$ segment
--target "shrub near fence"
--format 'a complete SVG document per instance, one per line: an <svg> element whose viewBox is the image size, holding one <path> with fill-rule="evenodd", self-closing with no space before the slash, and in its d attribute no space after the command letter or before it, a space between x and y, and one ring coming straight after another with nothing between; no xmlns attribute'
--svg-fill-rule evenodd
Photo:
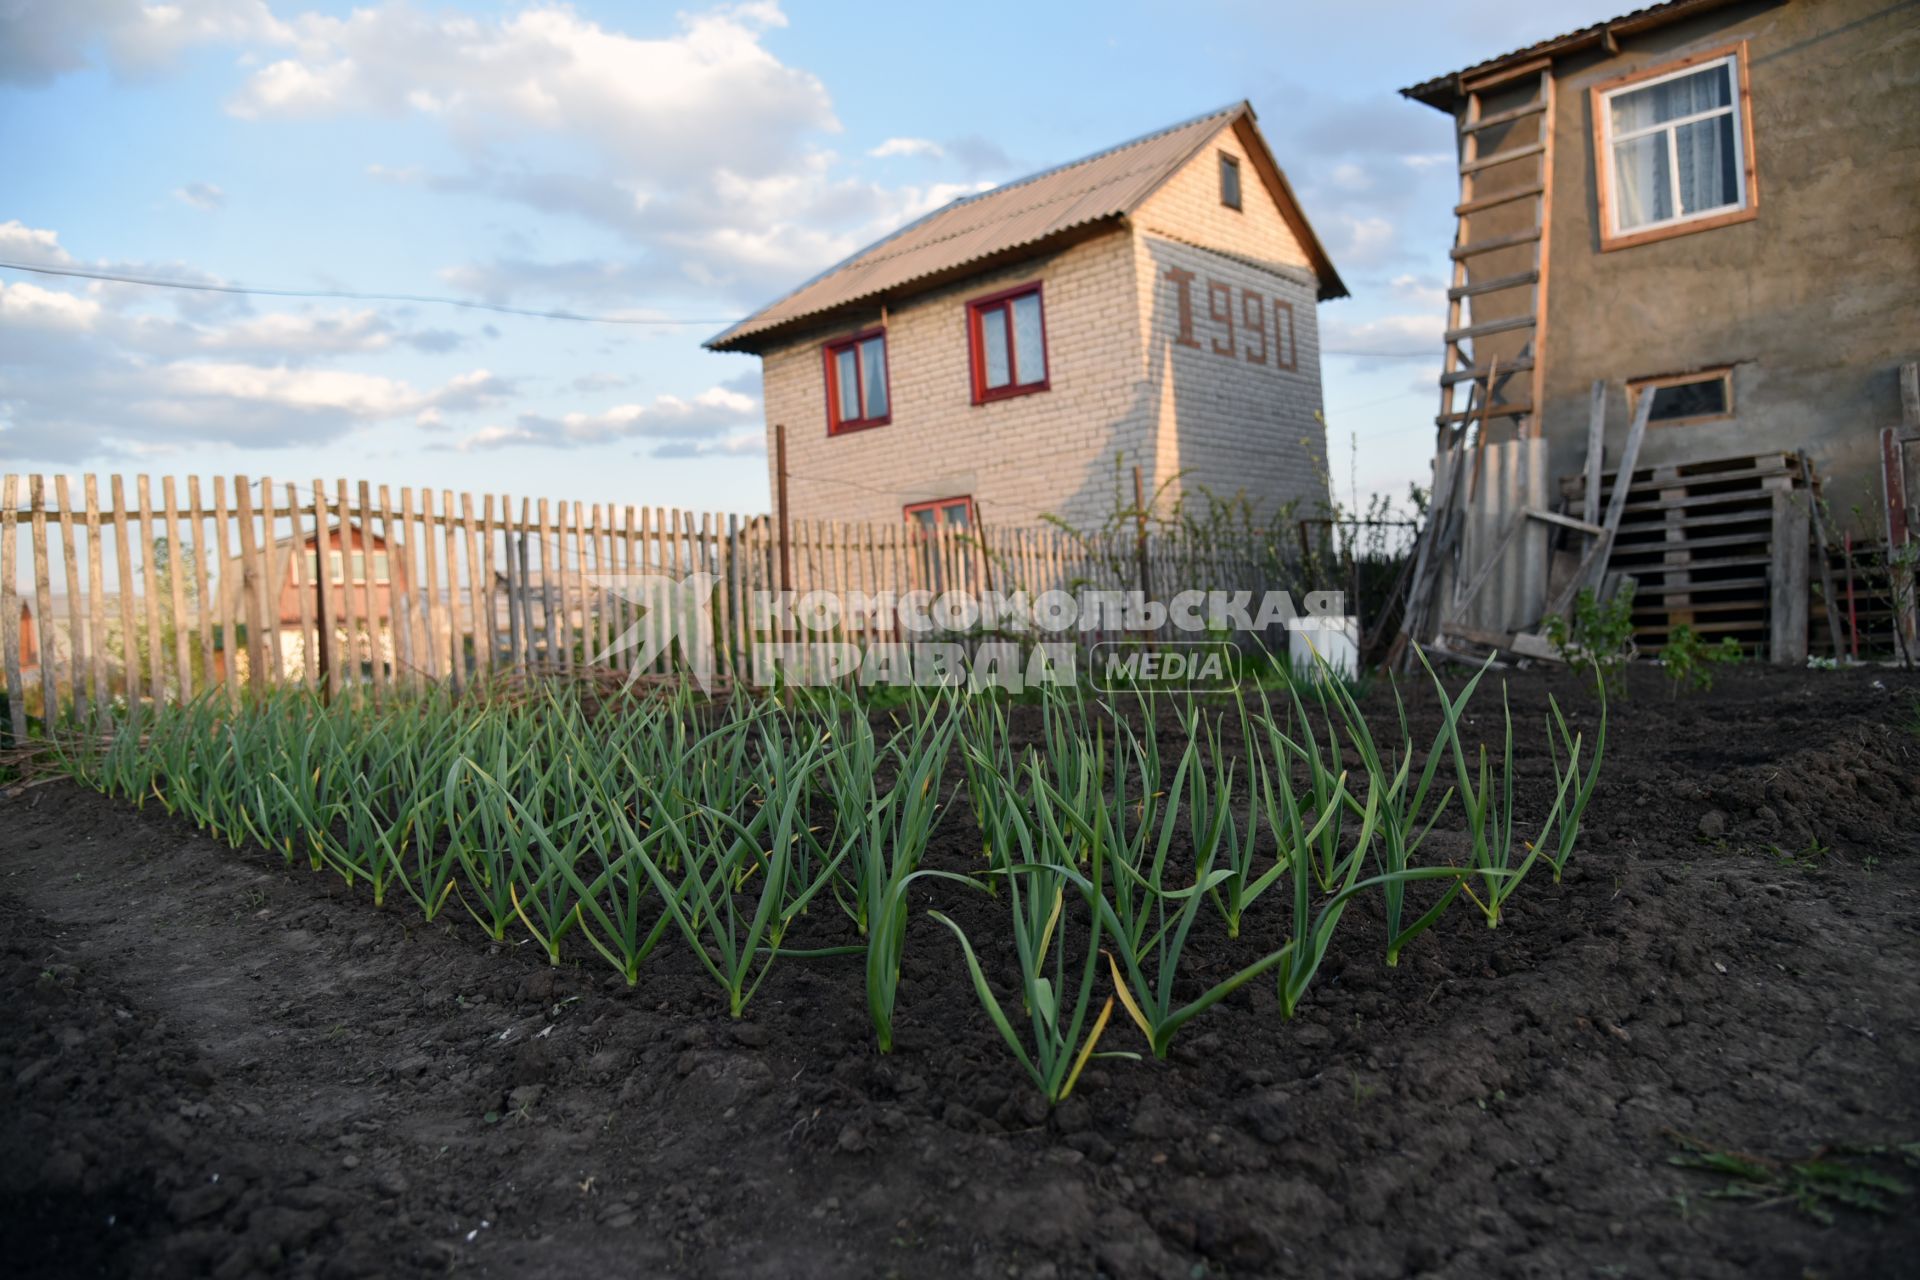
<svg viewBox="0 0 1920 1280"><path fill-rule="evenodd" d="M1053 527L960 529L805 520L792 523L784 558L773 518L659 507L468 494L340 480L303 486L266 479L7 475L0 495L0 626L10 727L23 736L30 718L86 717L89 708L148 699L183 701L221 684L234 697L282 685L366 688L372 695L444 684L455 690L508 673L567 672L586 665L642 618L639 606L596 583L609 575L710 573L717 660L722 674L747 679L756 632L754 594L788 585L796 592L1024 591L1030 594L1141 589L1163 596L1184 589L1260 592L1319 586L1273 553L1274 539L1229 539L1170 530L1084 534ZM632 673L631 649L606 660L612 671ZM880 639L884 624L870 621L848 639Z"/></svg>

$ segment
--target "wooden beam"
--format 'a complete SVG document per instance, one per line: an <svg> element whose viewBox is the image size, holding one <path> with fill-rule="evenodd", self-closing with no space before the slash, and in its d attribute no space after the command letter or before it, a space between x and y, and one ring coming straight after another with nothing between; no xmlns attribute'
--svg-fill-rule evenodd
<svg viewBox="0 0 1920 1280"><path fill-rule="evenodd" d="M1595 523L1599 516L1600 485L1603 461L1606 394L1606 380L1595 379L1590 390L1590 413L1586 461L1586 486L1582 504L1583 518L1589 524Z"/></svg>
<svg viewBox="0 0 1920 1280"><path fill-rule="evenodd" d="M1537 101L1522 106L1487 115L1472 123L1461 125L1461 131L1466 132L1494 127L1544 111L1546 103Z"/></svg>
<svg viewBox="0 0 1920 1280"><path fill-rule="evenodd" d="M1548 609L1548 614L1564 614L1582 587L1603 575L1609 554L1623 515L1642 443L1646 433L1653 397L1640 398L1624 444L1614 488L1610 496L1602 531L1594 540L1575 573Z"/></svg>
<svg viewBox="0 0 1920 1280"><path fill-rule="evenodd" d="M1472 161L1461 167L1461 173L1478 172L1500 165L1542 154L1545 149L1544 143L1533 143Z"/></svg>
<svg viewBox="0 0 1920 1280"><path fill-rule="evenodd" d="M1807 452L1803 449L1798 452L1803 472L1807 478L1807 494L1813 533L1818 552L1818 566L1822 585L1823 603L1833 656L1837 662L1845 652L1838 616L1835 585L1830 563L1829 548L1813 464Z"/></svg>
<svg viewBox="0 0 1920 1280"><path fill-rule="evenodd" d="M1453 210L1456 218L1543 194L1544 184L1537 183L1473 198L1456 205Z"/></svg>
<svg viewBox="0 0 1920 1280"><path fill-rule="evenodd" d="M1540 228L1536 227L1525 231L1480 242L1464 244L1450 251L1450 256L1457 260L1539 241L1541 234Z"/></svg>
<svg viewBox="0 0 1920 1280"><path fill-rule="evenodd" d="M1524 513L1529 518L1571 529L1585 534L1599 536L1605 533L1604 527L1595 523L1539 508L1527 508Z"/></svg>
<svg viewBox="0 0 1920 1280"><path fill-rule="evenodd" d="M1528 270L1448 289L1448 299L1481 295L1536 283L1539 277L1538 270Z"/></svg>
<svg viewBox="0 0 1920 1280"><path fill-rule="evenodd" d="M1443 341L1453 343L1533 327L1535 323L1535 316L1528 314L1468 326L1443 333Z"/></svg>

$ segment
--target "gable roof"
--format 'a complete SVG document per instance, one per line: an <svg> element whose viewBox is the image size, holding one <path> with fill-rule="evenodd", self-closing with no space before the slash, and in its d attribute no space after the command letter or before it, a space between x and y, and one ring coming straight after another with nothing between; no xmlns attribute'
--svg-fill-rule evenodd
<svg viewBox="0 0 1920 1280"><path fill-rule="evenodd" d="M1464 94L1461 82L1498 74L1529 62L1556 57L1597 46L1614 52L1616 38L1658 28L1692 16L1720 8L1736 0L1667 0L1536 43L1400 90L1401 95L1451 113Z"/></svg>
<svg viewBox="0 0 1920 1280"><path fill-rule="evenodd" d="M1348 294L1256 127L1251 105L1243 100L1095 154L950 203L865 248L704 343L708 349L758 351L772 332L854 302L920 291L946 279L1029 254L1127 217L1223 129L1233 126L1316 272L1322 300Z"/></svg>

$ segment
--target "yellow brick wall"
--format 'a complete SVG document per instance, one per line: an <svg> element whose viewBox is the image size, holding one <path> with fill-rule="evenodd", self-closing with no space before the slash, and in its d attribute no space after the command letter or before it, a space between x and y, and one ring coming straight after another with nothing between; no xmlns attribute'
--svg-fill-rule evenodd
<svg viewBox="0 0 1920 1280"><path fill-rule="evenodd" d="M1308 259L1261 179L1234 129L1225 128L1136 211L1132 221L1142 230L1252 259L1268 267L1308 268ZM1223 151L1240 161L1242 209L1235 211L1220 202L1219 156Z"/></svg>
<svg viewBox="0 0 1920 1280"><path fill-rule="evenodd" d="M814 332L764 356L767 422L787 425L790 501L795 517L896 521L907 503L971 494L985 523L1031 526L1048 511L1086 520L1111 508L1114 452L1137 455L1147 435L1151 408L1144 400L1134 255L1127 231L1116 230L1062 251L917 297L887 314L892 421L884 426L828 437L822 344L880 321L877 307L858 324ZM972 405L966 318L967 300L1030 281L1042 282L1050 388L1044 392Z"/></svg>

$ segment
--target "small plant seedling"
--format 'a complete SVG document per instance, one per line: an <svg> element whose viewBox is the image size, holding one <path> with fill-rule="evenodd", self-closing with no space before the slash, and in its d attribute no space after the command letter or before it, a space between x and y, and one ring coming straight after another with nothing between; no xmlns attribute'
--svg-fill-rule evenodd
<svg viewBox="0 0 1920 1280"><path fill-rule="evenodd" d="M1783 864L1802 870L1813 870L1818 868L1832 849L1828 846L1822 845L1817 838L1810 839L1805 847L1796 853L1777 845L1770 845L1769 850L1777 860Z"/></svg>
<svg viewBox="0 0 1920 1280"><path fill-rule="evenodd" d="M1740 662L1744 654L1737 640L1730 636L1723 637L1717 644L1708 644L1690 625L1682 624L1672 630L1659 659L1668 677L1670 697L1676 697L1682 689L1705 692L1711 689L1715 679L1714 668Z"/></svg>
<svg viewBox="0 0 1920 1280"><path fill-rule="evenodd" d="M1913 1194L1912 1184L1884 1170L1885 1166L1902 1164L1911 1169L1920 1169L1920 1143L1860 1146L1840 1144L1822 1147L1803 1159L1783 1160L1715 1148L1671 1130L1668 1136L1682 1150L1668 1159L1676 1166L1725 1177L1724 1185L1703 1193L1710 1198L1749 1201L1761 1206L1790 1205L1822 1225L1834 1225L1837 1209L1845 1208L1888 1217L1896 1212L1897 1203Z"/></svg>
<svg viewBox="0 0 1920 1280"><path fill-rule="evenodd" d="M1571 616L1551 615L1543 622L1543 634L1563 660L1576 671L1593 671L1610 691L1625 695L1625 668L1635 655L1632 615L1633 591L1624 586L1609 599L1602 602L1591 588L1583 588L1575 598Z"/></svg>

